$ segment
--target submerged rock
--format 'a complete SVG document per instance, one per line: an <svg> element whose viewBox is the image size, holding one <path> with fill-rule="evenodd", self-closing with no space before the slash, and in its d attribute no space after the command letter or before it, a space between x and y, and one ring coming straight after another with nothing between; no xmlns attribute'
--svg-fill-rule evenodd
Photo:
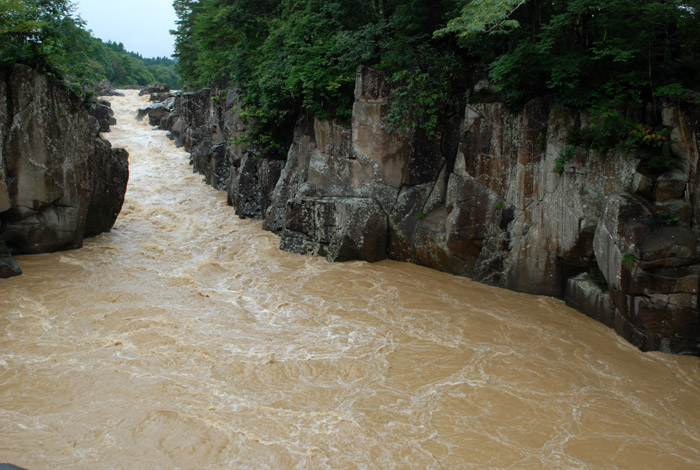
<svg viewBox="0 0 700 470"><path fill-rule="evenodd" d="M169 93L170 91L169 87L164 84L151 84L141 89L138 96L144 96L142 95L157 93Z"/></svg>
<svg viewBox="0 0 700 470"><path fill-rule="evenodd" d="M15 276L20 275L22 272L19 266L15 260L7 247L4 242L0 241L0 278L7 278Z"/></svg>
<svg viewBox="0 0 700 470"><path fill-rule="evenodd" d="M153 126L159 126L162 120L168 116L172 112L174 104L174 98L170 98L163 102L155 102L146 107L138 109L136 118L140 121L147 115L149 118L149 124Z"/></svg>

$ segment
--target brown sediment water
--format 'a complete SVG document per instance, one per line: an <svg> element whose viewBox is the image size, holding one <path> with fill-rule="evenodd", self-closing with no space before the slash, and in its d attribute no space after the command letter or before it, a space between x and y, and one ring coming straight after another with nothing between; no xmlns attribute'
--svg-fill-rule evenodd
<svg viewBox="0 0 700 470"><path fill-rule="evenodd" d="M0 282L0 460L33 469L563 469L700 469L700 359L639 351L608 329L551 298L514 293L405 263L329 263L324 259L279 252L277 236L262 231L260 222L237 219L222 193L204 185L188 164L188 157L160 132L133 118L146 100L129 91L126 97L111 99L119 122L106 137L129 151L131 176L125 204L113 231L87 241L81 250L17 257L25 275Z"/></svg>

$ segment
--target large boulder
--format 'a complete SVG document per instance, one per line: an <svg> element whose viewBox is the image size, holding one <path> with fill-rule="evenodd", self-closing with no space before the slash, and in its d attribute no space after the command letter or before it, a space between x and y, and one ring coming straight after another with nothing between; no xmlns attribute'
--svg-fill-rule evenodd
<svg viewBox="0 0 700 470"><path fill-rule="evenodd" d="M97 140L95 156L93 160L95 173L93 180L94 185L87 211L86 224L84 232L86 237L94 236L110 230L116 221L122 207L129 177L128 152L122 148L111 148L108 142Z"/></svg>
<svg viewBox="0 0 700 470"><path fill-rule="evenodd" d="M647 205L641 198L628 194L623 193L610 198L606 206L602 219L597 228L594 241L595 259L610 288L618 290L622 288L622 279L626 266L639 260L641 247L654 228L654 216Z"/></svg>
<svg viewBox="0 0 700 470"><path fill-rule="evenodd" d="M280 160L262 159L253 153L247 152L236 165L231 166L230 178L226 186L228 204L233 206L239 217L244 218L262 219L270 204L273 192L282 171L285 162Z"/></svg>
<svg viewBox="0 0 700 470"><path fill-rule="evenodd" d="M286 161L271 196L269 205L266 210L263 223L263 229L281 234L284 228L287 217L287 211L288 201L305 194L304 187L308 179L310 155L316 144L312 133L306 120L301 120L295 128L293 141L288 151Z"/></svg>
<svg viewBox="0 0 700 470"><path fill-rule="evenodd" d="M288 202L287 217L281 241L280 248L294 253L324 256L330 261L339 261L361 259L372 262L386 258L387 225L387 216L375 200L366 198L333 198L300 198Z"/></svg>
<svg viewBox="0 0 700 470"><path fill-rule="evenodd" d="M94 86L94 90L95 96L124 96L123 93L116 91L112 83L105 79L104 79Z"/></svg>
<svg viewBox="0 0 700 470"><path fill-rule="evenodd" d="M160 93L156 92L157 93L152 93L149 98L149 101L154 102L162 102L172 98L176 95L173 94L168 92L164 93Z"/></svg>
<svg viewBox="0 0 700 470"><path fill-rule="evenodd" d="M99 124L99 132L110 132L110 126L116 124L116 120L114 117L114 113L109 102L101 99L93 102L90 106L90 112L97 120Z"/></svg>
<svg viewBox="0 0 700 470"><path fill-rule="evenodd" d="M109 186L112 213L120 207L125 188L123 181L119 188L104 182L123 172L123 159L112 159L110 144L99 137L99 123L86 109L82 100L59 82L40 74L25 66L0 67L0 141L2 174L0 180L0 237L13 253L35 253L81 247L88 225L90 235L111 229L111 223L88 223L88 219L98 214L89 210L90 205L102 197L99 193Z"/></svg>
<svg viewBox="0 0 700 470"><path fill-rule="evenodd" d="M612 328L615 328L616 315L618 312L613 303L605 286L593 279L589 273L582 273L568 279L566 288L565 299L567 304L588 316Z"/></svg>
<svg viewBox="0 0 700 470"><path fill-rule="evenodd" d="M146 116L148 116L150 125L156 126L160 125L161 121L169 115L173 110L175 99L173 97L161 102L155 102L146 107L138 109L136 119L141 120Z"/></svg>
<svg viewBox="0 0 700 470"><path fill-rule="evenodd" d="M674 169L659 176L656 180L653 190L652 197L657 201L666 201L672 199L681 199L685 191L687 184L687 178L684 172L679 169Z"/></svg>
<svg viewBox="0 0 700 470"><path fill-rule="evenodd" d="M609 295L618 313L614 326L617 331L643 350L660 349L675 352L700 354L700 311L698 303L698 293L700 289L700 267L697 252L697 237L691 228L679 226L669 226L653 214L648 205L643 199L627 194L621 194L610 198L596 233L594 243L596 260L610 290Z"/></svg>
<svg viewBox="0 0 700 470"><path fill-rule="evenodd" d="M138 96L142 96L147 94L160 93L167 93L171 91L168 86L164 84L151 84L141 89Z"/></svg>

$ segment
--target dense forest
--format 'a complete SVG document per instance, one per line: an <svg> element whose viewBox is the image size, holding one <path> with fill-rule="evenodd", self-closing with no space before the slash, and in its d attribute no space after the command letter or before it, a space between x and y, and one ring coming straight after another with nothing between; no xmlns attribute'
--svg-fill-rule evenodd
<svg viewBox="0 0 700 470"><path fill-rule="evenodd" d="M144 58L140 54L126 51L122 43L106 42L90 37L91 43L88 66L93 75L107 79L116 86L139 85L145 85L153 83L162 83L167 85L172 89L178 88L178 75L175 69L176 62L172 59L164 57L150 58Z"/></svg>
<svg viewBox="0 0 700 470"><path fill-rule="evenodd" d="M0 63L24 63L63 80L77 91L81 92L95 82L106 79L118 86L164 83L173 88L178 88L178 76L175 70L175 61L169 58L146 59L137 54L126 51L122 43L105 42L92 36L81 19L74 14L73 2L66 0L0 0Z"/></svg>
<svg viewBox="0 0 700 470"><path fill-rule="evenodd" d="M481 81L480 93L497 96L516 109L535 96L548 96L563 106L590 109L602 122L592 145L605 146L627 132L623 111L665 98L698 101L700 84L700 1L651 0L644 2L629 0L252 0L174 0L179 21L175 32L179 74L189 87L203 87L223 77L246 92L246 115L257 124L254 137L272 149L276 143L275 134L303 113L344 120L350 117L356 66L364 64L387 72L394 95L388 118L397 131L420 128L429 133L438 131L443 117L459 110L468 90Z"/></svg>

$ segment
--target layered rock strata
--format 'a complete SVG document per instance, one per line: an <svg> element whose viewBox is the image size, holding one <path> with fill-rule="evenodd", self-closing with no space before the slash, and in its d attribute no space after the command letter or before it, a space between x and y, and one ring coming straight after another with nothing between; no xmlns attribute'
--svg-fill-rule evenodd
<svg viewBox="0 0 700 470"><path fill-rule="evenodd" d="M112 115L107 102L97 102L90 107L59 82L40 74L25 66L0 67L0 239L12 253L36 253L82 247L84 236L91 236L111 229L121 208L128 178L128 154L122 149L112 149L109 142L100 137L100 131L108 130Z"/></svg>
<svg viewBox="0 0 700 470"><path fill-rule="evenodd" d="M213 187L228 191L228 200L240 216L263 219L263 228L280 234L282 250L325 256L330 260L364 259L370 261L388 258L416 263L518 291L562 297L572 306L613 328L641 349L700 354L699 278L697 217L700 199L698 170L700 121L697 110L670 103L663 110L663 122L673 139L658 151L673 164L664 173L649 171L644 163L619 151L597 152L575 147L564 162L561 158L570 130L584 128L591 120L585 113L558 109L545 99L535 99L516 113L496 99L468 104L437 136L429 137L416 130L404 136L388 132L385 119L391 93L381 73L363 66L358 70L352 122L348 125L311 118L300 119L294 130L285 162L270 157L252 145L242 144L248 124L240 117L241 93L224 85L178 96L166 114L157 116L157 124L191 153L192 165Z"/></svg>

